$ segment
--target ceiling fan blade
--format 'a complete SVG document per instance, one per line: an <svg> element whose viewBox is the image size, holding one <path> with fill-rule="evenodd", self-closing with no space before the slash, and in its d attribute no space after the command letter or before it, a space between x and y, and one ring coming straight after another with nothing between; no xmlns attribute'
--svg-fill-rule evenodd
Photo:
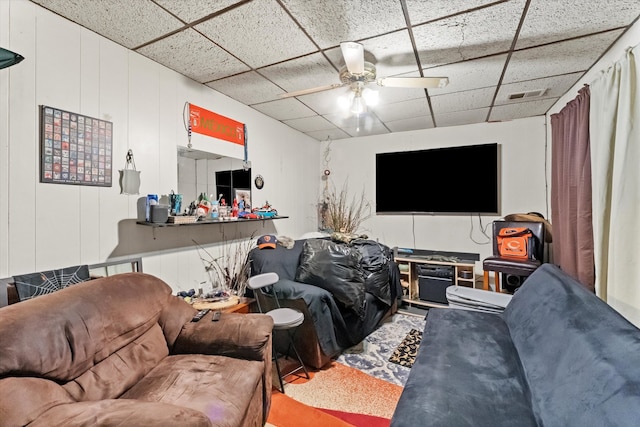
<svg viewBox="0 0 640 427"><path fill-rule="evenodd" d="M362 44L354 42L342 42L340 45L347 69L351 74L359 75L364 73L364 49Z"/></svg>
<svg viewBox="0 0 640 427"><path fill-rule="evenodd" d="M344 84L335 83L330 85L312 88L291 92L285 93L278 95L282 100L287 98L300 96L314 93L333 89L338 88L344 86Z"/></svg>
<svg viewBox="0 0 640 427"><path fill-rule="evenodd" d="M394 87L417 88L443 88L449 83L449 79L446 77L389 77L385 78L377 79L377 84L381 86Z"/></svg>

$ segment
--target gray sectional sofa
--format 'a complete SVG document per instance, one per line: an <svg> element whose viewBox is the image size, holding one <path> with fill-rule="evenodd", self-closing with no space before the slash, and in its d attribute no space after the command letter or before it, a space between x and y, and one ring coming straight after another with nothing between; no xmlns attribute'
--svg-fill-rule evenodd
<svg viewBox="0 0 640 427"><path fill-rule="evenodd" d="M429 426L640 426L640 331L609 306L554 265L544 264L528 278L502 314L496 314L447 309L430 309L419 351L391 422L391 427Z"/></svg>

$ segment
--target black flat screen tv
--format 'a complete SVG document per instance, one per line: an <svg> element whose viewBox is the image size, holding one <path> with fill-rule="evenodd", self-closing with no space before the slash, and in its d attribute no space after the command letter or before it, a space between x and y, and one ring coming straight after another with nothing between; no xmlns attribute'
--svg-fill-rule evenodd
<svg viewBox="0 0 640 427"><path fill-rule="evenodd" d="M499 147L497 143L376 154L376 213L381 214L500 214L499 163Z"/></svg>

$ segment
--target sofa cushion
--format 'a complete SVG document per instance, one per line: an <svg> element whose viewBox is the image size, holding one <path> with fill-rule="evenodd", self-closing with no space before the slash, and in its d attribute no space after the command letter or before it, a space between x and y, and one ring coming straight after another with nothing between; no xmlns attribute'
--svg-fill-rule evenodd
<svg viewBox="0 0 640 427"><path fill-rule="evenodd" d="M73 380L63 386L76 401L111 399L118 397L141 379L149 372L164 358L169 355L166 341L159 325L155 323L148 331L121 349L112 354Z"/></svg>
<svg viewBox="0 0 640 427"><path fill-rule="evenodd" d="M530 402L530 396L516 350L510 340L508 328L502 319L496 314L447 309L433 309L429 310L421 345L391 422L391 426L398 427L426 425L433 426L537 426Z"/></svg>
<svg viewBox="0 0 640 427"><path fill-rule="evenodd" d="M527 376L531 388L534 408L544 425L594 425L594 420L605 420L608 425L638 425L637 410L628 410L640 407L640 331L609 306L557 267L550 264L544 264L529 277L515 294L503 315Z"/></svg>
<svg viewBox="0 0 640 427"><path fill-rule="evenodd" d="M221 356L195 355L176 355L165 358L144 378L120 397L124 399L133 399L169 403L179 406L195 409L204 413L212 420L213 425L236 426L241 425L257 388L262 387L260 381L264 367L263 362L238 359ZM212 399L211 396L220 396L220 399Z"/></svg>
<svg viewBox="0 0 640 427"><path fill-rule="evenodd" d="M303 250L295 280L299 282L311 284L329 291L337 301L360 316L364 316L365 308L365 284L364 273L360 264L360 254L358 250L348 245L321 239L310 239L305 241Z"/></svg>

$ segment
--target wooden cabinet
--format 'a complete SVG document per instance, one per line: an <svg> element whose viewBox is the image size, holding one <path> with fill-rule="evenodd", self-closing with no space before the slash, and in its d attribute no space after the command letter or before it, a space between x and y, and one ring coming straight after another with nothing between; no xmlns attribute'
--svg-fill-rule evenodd
<svg viewBox="0 0 640 427"><path fill-rule="evenodd" d="M399 255L394 258L399 266L401 279L401 283L403 288L403 300L409 304L413 304L428 307L446 307L446 304L428 301L420 299L420 293L418 271L418 266L424 265L448 267L452 268L452 284L458 286L475 287L476 279L474 271L475 263L471 261L452 262L435 260L424 257L414 256L406 257Z"/></svg>

